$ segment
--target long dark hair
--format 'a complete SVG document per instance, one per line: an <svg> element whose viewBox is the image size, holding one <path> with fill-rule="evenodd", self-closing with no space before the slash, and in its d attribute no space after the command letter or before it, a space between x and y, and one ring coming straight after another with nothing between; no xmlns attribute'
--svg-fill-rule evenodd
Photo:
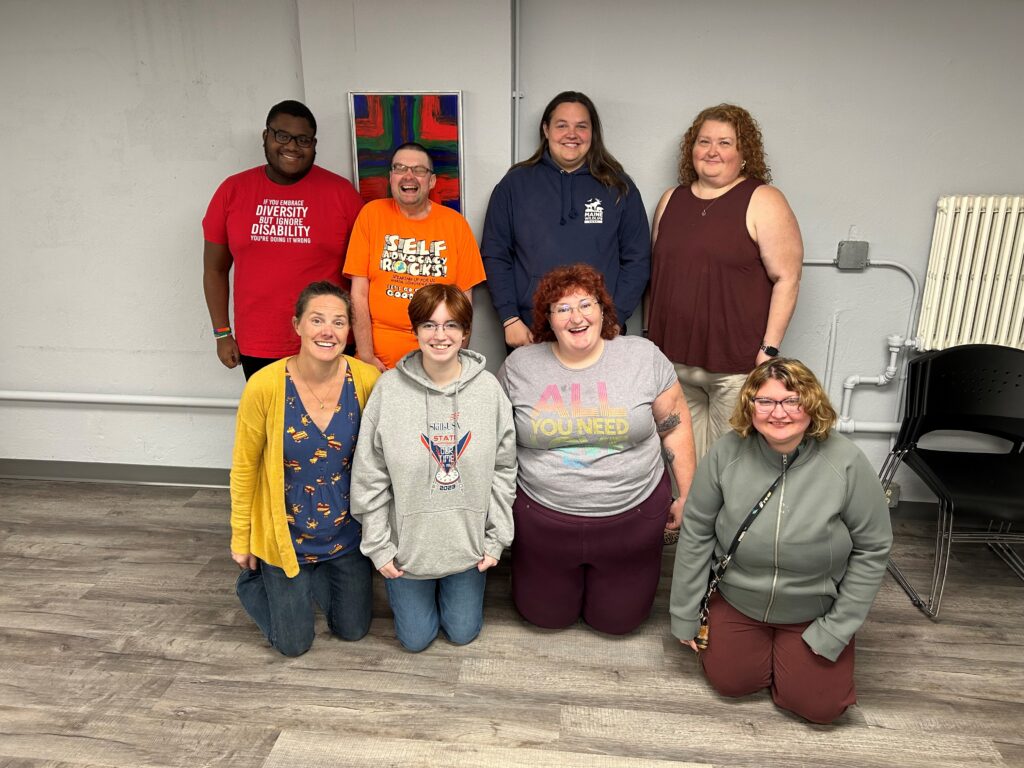
<svg viewBox="0 0 1024 768"><path fill-rule="evenodd" d="M513 168L535 165L540 162L548 145L544 130L545 126L549 126L554 110L563 103L578 103L588 110L591 124L591 145L585 159L591 175L603 185L618 190L618 200L628 195L629 189L623 167L605 147L600 119L595 106L591 99L583 93L574 91L565 91L555 96L545 108L539 126L539 146L531 157L514 165Z"/></svg>

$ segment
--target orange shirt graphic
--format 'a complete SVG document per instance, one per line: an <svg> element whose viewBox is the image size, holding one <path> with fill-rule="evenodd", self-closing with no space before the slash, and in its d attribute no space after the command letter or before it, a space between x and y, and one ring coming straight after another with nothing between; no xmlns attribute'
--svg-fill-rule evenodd
<svg viewBox="0 0 1024 768"><path fill-rule="evenodd" d="M369 282L369 305L375 355L391 369L401 357L418 346L408 318L408 303L417 289L432 283L453 284L464 291L485 280L485 274L478 246L467 221L458 213L434 202L426 219L415 220L405 217L392 199L380 199L366 204L357 218L351 234L343 272L350 277L366 277Z"/></svg>

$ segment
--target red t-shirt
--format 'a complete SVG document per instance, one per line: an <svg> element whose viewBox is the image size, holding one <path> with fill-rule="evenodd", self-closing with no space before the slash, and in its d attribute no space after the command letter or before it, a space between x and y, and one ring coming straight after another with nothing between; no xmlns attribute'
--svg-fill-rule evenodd
<svg viewBox="0 0 1024 768"><path fill-rule="evenodd" d="M417 289L432 283L453 284L465 291L486 279L478 246L468 223L462 215L434 202L426 219L412 220L403 215L392 198L370 201L361 213L353 231L344 270L346 275L368 278L374 353L388 368L393 368L403 355L417 348L417 341L408 316L408 304Z"/></svg>
<svg viewBox="0 0 1024 768"><path fill-rule="evenodd" d="M291 322L298 293L311 282L325 279L348 289L341 272L351 229L364 202L348 180L314 165L303 179L291 185L278 185L267 178L263 165L226 178L214 194L203 221L204 238L209 242L227 245L233 257L234 277L233 298L234 310L233 329L241 354L254 357L281 358L298 352L299 341Z"/></svg>

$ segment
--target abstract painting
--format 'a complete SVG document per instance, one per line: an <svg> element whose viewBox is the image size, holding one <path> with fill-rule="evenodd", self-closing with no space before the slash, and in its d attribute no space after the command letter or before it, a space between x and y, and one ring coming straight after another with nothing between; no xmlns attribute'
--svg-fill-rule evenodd
<svg viewBox="0 0 1024 768"><path fill-rule="evenodd" d="M437 179L430 196L432 200L463 213L462 188L462 155L461 91L453 92L410 92L406 93L350 92L349 97L352 121L353 155L357 187L365 201L387 197L389 186L389 161L395 149L404 143L414 141L426 147L431 155Z"/></svg>

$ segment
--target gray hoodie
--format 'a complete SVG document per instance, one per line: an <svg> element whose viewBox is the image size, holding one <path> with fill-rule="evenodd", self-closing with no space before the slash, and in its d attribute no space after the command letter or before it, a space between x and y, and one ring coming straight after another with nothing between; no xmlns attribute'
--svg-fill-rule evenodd
<svg viewBox="0 0 1024 768"><path fill-rule="evenodd" d="M421 354L418 350L403 356L396 368L381 375L363 412L352 472L351 512L362 524L361 550L379 568L391 561L411 579L432 579L466 571L488 554L498 560L513 538L512 508L517 470L515 436L511 405L494 377L484 369L484 356L468 349L459 352L462 371L458 380L440 388L432 382L423 369Z"/></svg>

